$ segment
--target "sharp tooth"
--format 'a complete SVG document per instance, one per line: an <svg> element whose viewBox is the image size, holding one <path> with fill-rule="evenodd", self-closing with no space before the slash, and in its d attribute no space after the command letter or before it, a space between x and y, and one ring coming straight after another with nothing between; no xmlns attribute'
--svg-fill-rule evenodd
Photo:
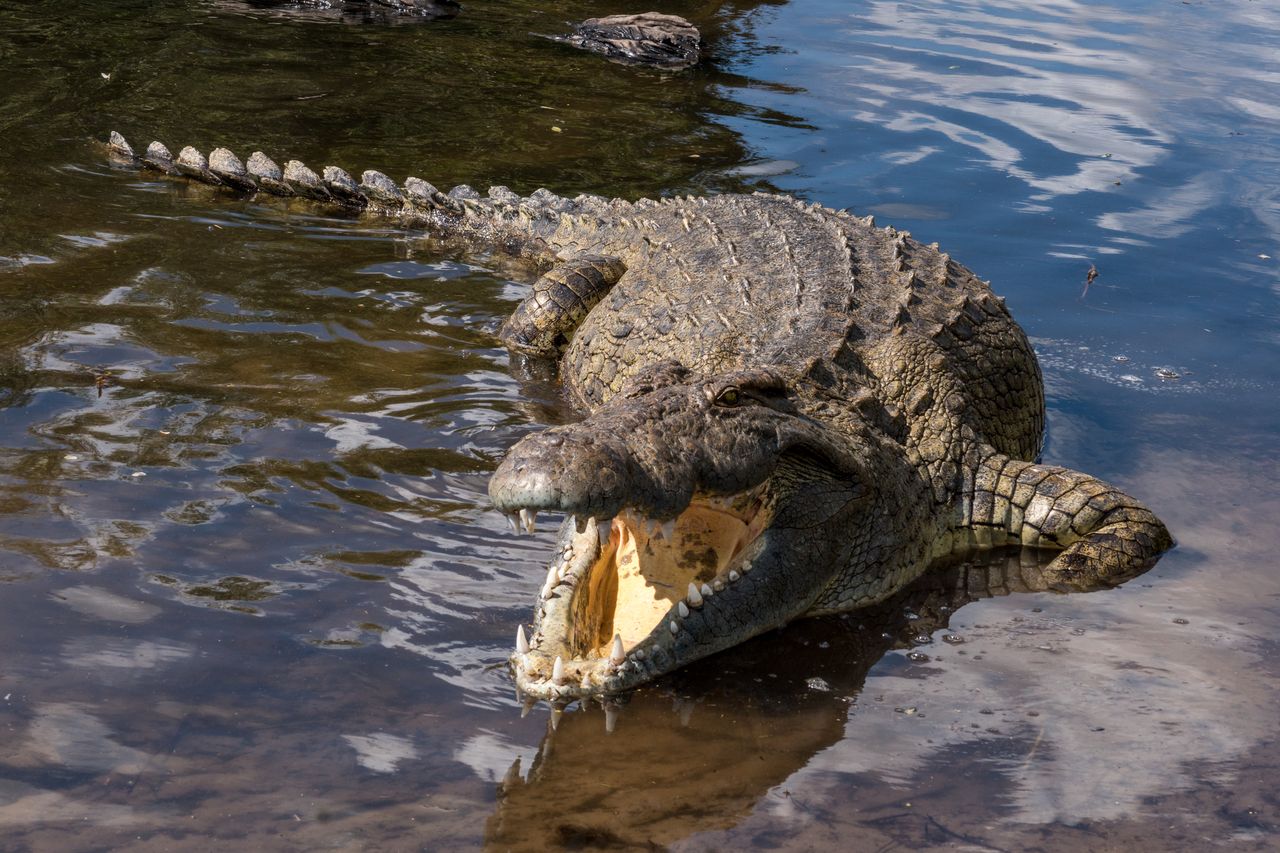
<svg viewBox="0 0 1280 853"><path fill-rule="evenodd" d="M607 733L613 733L616 727L618 714L616 709L611 706L606 706L605 711L605 727Z"/></svg>
<svg viewBox="0 0 1280 853"><path fill-rule="evenodd" d="M709 598L713 596L714 592L712 588L709 584L703 583L700 589L701 594L704 599Z"/></svg>
<svg viewBox="0 0 1280 853"><path fill-rule="evenodd" d="M523 508L519 512L520 523L528 533L533 533L535 530L537 511Z"/></svg>
<svg viewBox="0 0 1280 853"><path fill-rule="evenodd" d="M599 537L600 543L602 547L610 541L612 533L613 518L598 520Z"/></svg>
<svg viewBox="0 0 1280 853"><path fill-rule="evenodd" d="M557 730L559 722L563 712L561 708L556 707L552 709L550 717L550 724L553 731Z"/></svg>
<svg viewBox="0 0 1280 853"><path fill-rule="evenodd" d="M505 514L510 528L513 533L519 534L521 531L519 520L519 514L515 512Z"/></svg>
<svg viewBox="0 0 1280 853"><path fill-rule="evenodd" d="M725 587L724 581L718 578L716 578L712 583L713 591L719 592L723 591Z"/></svg>
<svg viewBox="0 0 1280 853"><path fill-rule="evenodd" d="M591 687L591 681L588 673L584 673L581 680L580 686L583 691L590 691Z"/></svg>
<svg viewBox="0 0 1280 853"><path fill-rule="evenodd" d="M689 608L683 600L682 600L677 603L677 610L680 618L687 618L690 612Z"/></svg>
<svg viewBox="0 0 1280 853"><path fill-rule="evenodd" d="M672 635L677 635L679 632L679 627L678 622L673 618L668 624L669 629Z"/></svg>
<svg viewBox="0 0 1280 853"><path fill-rule="evenodd" d="M519 625L517 630L516 641L516 651L520 654L527 654L530 650L525 633L523 625Z"/></svg>
<svg viewBox="0 0 1280 853"><path fill-rule="evenodd" d="M620 634L616 634L612 644L610 658L610 662L616 666L621 664L625 658L625 654L622 639Z"/></svg>
<svg viewBox="0 0 1280 853"><path fill-rule="evenodd" d="M523 702L520 715L522 719L526 718L531 710L536 705L537 701L534 697L529 697Z"/></svg>
<svg viewBox="0 0 1280 853"><path fill-rule="evenodd" d="M551 595L558 581L558 565L554 564L549 569L547 577L541 592L542 599L548 599Z"/></svg>
<svg viewBox="0 0 1280 853"><path fill-rule="evenodd" d="M652 520L646 524L646 533L648 538L652 539L660 537L662 532L662 523L656 520Z"/></svg>
<svg viewBox="0 0 1280 853"><path fill-rule="evenodd" d="M741 578L740 574L735 570L731 570L728 574L728 579L730 583L735 582Z"/></svg>
<svg viewBox="0 0 1280 853"><path fill-rule="evenodd" d="M697 608L702 606L703 602L703 597L696 584L691 581L688 588L687 600L690 606Z"/></svg>
<svg viewBox="0 0 1280 853"><path fill-rule="evenodd" d="M673 518L661 524L661 528L664 539L669 542L674 541L676 523L676 519Z"/></svg>
<svg viewBox="0 0 1280 853"><path fill-rule="evenodd" d="M554 662L552 672L552 681L557 684L563 683L564 679L564 665L561 656L557 656Z"/></svg>

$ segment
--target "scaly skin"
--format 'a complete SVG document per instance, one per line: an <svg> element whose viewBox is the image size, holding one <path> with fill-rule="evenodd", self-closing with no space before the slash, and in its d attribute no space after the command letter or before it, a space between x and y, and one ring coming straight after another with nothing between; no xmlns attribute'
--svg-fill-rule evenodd
<svg viewBox="0 0 1280 853"><path fill-rule="evenodd" d="M484 197L463 186L445 194L413 177L400 189L381 173L365 172L359 185L331 166L322 179L295 161L282 170L256 152L247 170L224 148L205 158L186 148L176 162L156 143L141 159L115 134L110 149L127 162L247 191L298 196L404 220L466 245L496 247L528 258L545 272L500 333L508 345L532 358L554 361L584 420L526 437L512 449L489 483L494 505L531 530L539 509L567 514L538 604L531 638L520 629L512 662L519 688L532 696L559 699L619 692L803 616L844 611L883 601L944 556L1007 543L1063 550L1042 572L1045 588L1086 589L1115 585L1150 565L1173 541L1157 518L1134 499L1086 474L1033 463L1043 437L1044 405L1041 374L1026 337L985 283L937 249L865 219L782 196L757 195L628 202L583 196L568 201L542 189L525 199L500 186Z"/></svg>

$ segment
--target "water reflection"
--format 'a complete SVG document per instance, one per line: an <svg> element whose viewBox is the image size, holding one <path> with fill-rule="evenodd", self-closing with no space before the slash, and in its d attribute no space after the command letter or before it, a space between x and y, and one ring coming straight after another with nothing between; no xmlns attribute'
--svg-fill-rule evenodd
<svg viewBox="0 0 1280 853"><path fill-rule="evenodd" d="M945 671L949 682L972 668L938 662L972 656L982 662L982 646L948 630L958 609L975 600L1042 590L1038 578L1054 555L1009 550L978 555L959 565L937 569L888 602L841 618L798 623L782 632L679 672L660 687L605 705L554 715L540 748L530 764L518 757L501 780L499 808L487 827L486 842L492 849L532 849L564 845L615 846L669 845L697 832L731 829L758 807L794 819L798 809L768 795L779 785L804 790L810 774L877 772L891 780L905 780L911 761L927 761L953 743L982 739L932 697L929 684ZM867 674L879 665L875 687L867 689ZM1054 748L1070 749L1072 744L1054 739ZM884 690L884 682L904 685L900 690ZM959 692L982 693L965 683ZM1004 708L993 723L1006 723ZM1024 734L1008 729L1004 737Z"/></svg>

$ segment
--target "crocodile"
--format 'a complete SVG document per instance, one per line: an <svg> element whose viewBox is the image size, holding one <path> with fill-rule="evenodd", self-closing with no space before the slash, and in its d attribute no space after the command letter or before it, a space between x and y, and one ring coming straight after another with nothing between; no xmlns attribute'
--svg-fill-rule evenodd
<svg viewBox="0 0 1280 853"><path fill-rule="evenodd" d="M654 12L616 15L588 19L577 25L569 36L552 38L580 49L596 53L621 64L647 65L670 70L681 70L695 65L700 57L702 41L698 29L689 21L678 16Z"/></svg>
<svg viewBox="0 0 1280 853"><path fill-rule="evenodd" d="M1087 474L1038 462L1046 420L1041 372L1028 339L986 282L938 248L866 217L781 195L759 193L628 201L583 195L567 199L541 188L525 198L500 185L483 194L465 185L444 192L418 177L397 184L381 172L365 171L359 181L332 165L318 174L296 160L282 168L260 151L243 163L231 150L184 148L176 158L158 141L139 154L114 131L107 147L117 161L246 193L288 196L403 222L464 248L502 251L528 260L540 275L498 334L519 360L554 365L580 420L527 435L511 448L490 478L489 497L517 531L533 532L540 510L564 514L530 628L519 625L510 661L518 690L529 697L565 701L622 692L802 617L850 611L884 601L939 561L975 550L1006 546L1057 550L1036 581L1046 589L1083 590L1116 585L1150 566L1174 541L1161 521L1137 499Z"/></svg>

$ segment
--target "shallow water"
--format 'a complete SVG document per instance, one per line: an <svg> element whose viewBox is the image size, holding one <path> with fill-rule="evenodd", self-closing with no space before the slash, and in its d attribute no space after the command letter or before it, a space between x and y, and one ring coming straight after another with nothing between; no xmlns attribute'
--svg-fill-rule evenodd
<svg viewBox="0 0 1280 853"><path fill-rule="evenodd" d="M709 62L680 76L623 68L533 36L614 8L577 2L469 4L456 19L395 26L196 2L0 4L0 579L0 829L4 850L387 849L577 846L1132 849L1274 847L1278 842L1280 551L1277 428L1280 424L1280 13L1264 2L917 2L668 3L710 36ZM110 168L92 140L115 128L137 143L217 145L434 181L626 196L777 188L907 227L988 277L1035 340L1046 375L1051 419L1045 458L1115 482L1151 504L1181 542L1153 571L1117 590L1071 597L1017 591L1016 560L940 576L877 612L799 624L675 675L613 710L570 708L552 731L546 705L522 718L504 664L516 623L528 618L552 533L514 539L486 502L486 478L505 448L532 428L569 417L552 389L515 381L492 332L521 297L528 272L500 257L462 257L396 226L235 198Z"/></svg>

